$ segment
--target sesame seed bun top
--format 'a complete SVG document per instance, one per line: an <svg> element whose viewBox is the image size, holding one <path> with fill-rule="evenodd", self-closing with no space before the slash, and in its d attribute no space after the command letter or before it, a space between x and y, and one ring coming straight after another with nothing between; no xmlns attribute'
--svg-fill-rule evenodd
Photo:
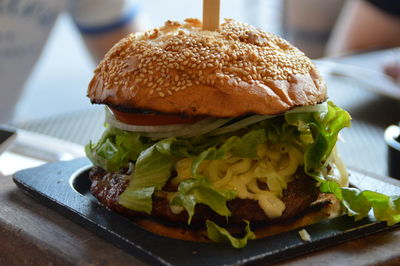
<svg viewBox="0 0 400 266"><path fill-rule="evenodd" d="M153 29L144 33L131 34L120 41L109 51L96 69L88 90L88 95L93 103L105 104L126 109L141 109L172 114L183 114L189 116L208 115L218 117L233 117L250 113L267 115L281 113L297 106L311 105L323 102L326 98L326 87L322 78L309 58L286 41L273 34L267 33L246 24L226 19L218 31L204 31L200 21L196 19L186 19L184 23L167 21L163 27Z"/></svg>

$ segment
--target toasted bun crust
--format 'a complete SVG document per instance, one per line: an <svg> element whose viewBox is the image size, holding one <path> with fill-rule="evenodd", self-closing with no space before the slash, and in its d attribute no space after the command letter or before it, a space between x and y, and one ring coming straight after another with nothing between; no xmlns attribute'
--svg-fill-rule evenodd
<svg viewBox="0 0 400 266"><path fill-rule="evenodd" d="M341 208L340 202L333 194L321 194L317 202L303 213L284 223L265 225L259 225L251 229L256 234L256 238L258 239L267 237L310 225L316 223L343 215L343 211ZM209 242L206 229L200 228L185 228L175 224L167 223L147 217L138 217L133 220L136 224L145 229L156 234L176 239L198 242ZM234 232L240 230L240 229L232 227L229 230Z"/></svg>
<svg viewBox="0 0 400 266"><path fill-rule="evenodd" d="M95 71L95 75L89 85L88 95L93 103L104 104L126 108L143 109L172 114L184 114L188 116L207 115L218 117L233 117L250 113L267 115L282 113L296 106L311 105L323 102L326 98L326 86L312 62L304 54L284 40L275 35L263 32L251 26L231 20L225 20L218 31L203 31L200 21L196 19L188 19L183 23L167 21L163 27L154 29L141 34L131 34L116 44L106 55Z"/></svg>

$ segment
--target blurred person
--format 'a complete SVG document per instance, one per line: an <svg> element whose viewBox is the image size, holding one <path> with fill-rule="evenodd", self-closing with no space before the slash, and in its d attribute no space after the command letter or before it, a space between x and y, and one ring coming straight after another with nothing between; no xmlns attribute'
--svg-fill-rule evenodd
<svg viewBox="0 0 400 266"><path fill-rule="evenodd" d="M400 0L347 0L330 39L326 51L327 56L335 56L357 51L400 46Z"/></svg>
<svg viewBox="0 0 400 266"><path fill-rule="evenodd" d="M22 92L26 81L39 57L58 16L63 12L68 12L79 30L94 60L99 61L113 44L126 35L132 32L144 30L145 26L142 19L140 7L136 1L124 0L0 0L0 123L12 123L15 107Z"/></svg>

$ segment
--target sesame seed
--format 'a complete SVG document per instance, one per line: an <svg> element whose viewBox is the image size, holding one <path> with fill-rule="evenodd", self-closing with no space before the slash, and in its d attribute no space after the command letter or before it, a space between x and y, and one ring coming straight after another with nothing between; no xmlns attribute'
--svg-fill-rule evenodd
<svg viewBox="0 0 400 266"><path fill-rule="evenodd" d="M105 87L124 85L132 91L141 86L146 86L150 95L157 91L158 96L163 97L184 89L195 84L206 84L211 86L228 83L235 87L242 81L251 84L269 82L273 80L292 80L294 75L305 74L315 67L304 54L284 40L273 34L267 33L242 23L227 19L221 26L219 30L206 35L202 33L200 20L190 19L183 24L173 21L167 21L163 27L150 30L143 34L130 34L111 49L96 68L95 72L103 81ZM133 69L129 63L134 56L136 64ZM135 84L130 88L128 84Z"/></svg>

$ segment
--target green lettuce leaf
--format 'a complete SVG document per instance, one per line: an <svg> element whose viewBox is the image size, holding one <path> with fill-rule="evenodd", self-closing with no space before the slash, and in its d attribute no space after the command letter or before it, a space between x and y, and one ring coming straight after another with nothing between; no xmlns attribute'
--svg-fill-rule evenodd
<svg viewBox="0 0 400 266"><path fill-rule="evenodd" d="M145 150L139 155L127 189L120 195L119 202L124 207L138 211L142 211L150 214L152 209L152 202L151 198L154 191L162 188L170 177L173 164L173 157L171 154L171 147L175 140L174 138L168 138L160 141Z"/></svg>
<svg viewBox="0 0 400 266"><path fill-rule="evenodd" d="M155 190L155 187L144 187L146 188L134 189L127 189L120 195L118 199L118 203L125 207L130 209L133 210L144 212L150 214L151 214L152 208L152 196Z"/></svg>
<svg viewBox="0 0 400 266"><path fill-rule="evenodd" d="M330 181L326 181L321 184L320 189L321 192L330 193L334 194L339 199L346 210L349 216L354 216L356 221L366 217L372 208L372 210L376 219L380 221L386 221L389 226L400 222L400 196L389 196L376 192L367 190L361 191L354 188L341 188L336 182Z"/></svg>
<svg viewBox="0 0 400 266"><path fill-rule="evenodd" d="M234 157L251 158L257 158L257 148L258 144L265 143L267 139L266 134L264 129L256 129L249 132L241 137L237 136L233 136L228 139L219 147L214 146L207 149L201 152L199 156L196 157L192 165L192 176L199 177L197 171L199 167L204 160L215 160L223 158L226 154L231 153Z"/></svg>
<svg viewBox="0 0 400 266"><path fill-rule="evenodd" d="M349 215L354 216L356 220L363 219L372 209L376 218L381 221L385 221L390 225L400 222L400 196L388 196L372 191L361 191L351 188L342 188L335 182L325 181L321 170L324 166L337 141L339 131L343 128L350 126L350 114L328 101L328 110L324 112L285 113L285 115L265 120L230 133L217 136L202 135L194 138L184 139L169 138L161 140L153 139L142 136L138 133L125 131L108 126L100 139L96 144L90 143L85 147L86 154L93 164L111 172L119 172L123 169L127 169L134 165L128 188L119 196L119 203L129 209L145 212L150 214L152 210L152 195L166 184L171 175L175 162L184 158L193 158L191 173L193 178L182 181L178 188L177 196L170 203L174 205L183 206L189 214L189 224L193 216L196 204L200 203L205 204L219 214L227 217L231 214L225 203L235 197L235 192L227 190L217 189L204 177L197 173L202 161L221 159L228 154L236 157L257 159L257 146L262 143L283 143L293 145L304 153L304 168L306 173L321 182L320 191L332 193L339 199ZM248 240L255 237L247 221L246 234L243 238L235 238L225 229L207 220L207 231L211 240L219 242L226 241L231 242L232 246L239 248L245 246Z"/></svg>
<svg viewBox="0 0 400 266"><path fill-rule="evenodd" d="M91 160L94 165L99 166L110 172L117 172L124 168L128 168L130 162L136 161L140 153L148 148L152 143L145 142L143 137L141 137L139 133L125 131L112 127L108 126L99 141L95 144L90 143L84 147L87 157Z"/></svg>
<svg viewBox="0 0 400 266"><path fill-rule="evenodd" d="M227 201L234 199L236 195L235 191L220 189L215 188L208 180L207 178L191 178L181 182L178 188L178 192L175 198L171 201L171 205L176 205L184 207L188 213L189 217L188 223L189 225L194 214L195 205L201 203L202 203L208 206L214 211L220 215L228 217L232 214L226 205Z"/></svg>
<svg viewBox="0 0 400 266"><path fill-rule="evenodd" d="M347 112L336 106L332 102L328 102L328 112L298 113L291 113L285 114L285 119L288 124L291 125L297 126L299 132L307 134L307 133L311 134L313 141L306 148L304 157L305 169L306 173L320 180L323 179L320 169L325 163L336 143L339 131L345 127L349 127L351 118Z"/></svg>
<svg viewBox="0 0 400 266"><path fill-rule="evenodd" d="M245 221L246 225L245 229L246 231L246 235L241 238L237 238L233 236L224 228L217 225L213 222L207 219L206 223L207 231L209 239L215 242L230 242L233 247L236 248L242 248L246 246L248 240L251 240L256 238L255 234L251 230L249 221Z"/></svg>
<svg viewBox="0 0 400 266"><path fill-rule="evenodd" d="M201 202L215 209L217 213L228 216L229 212L221 206L225 206L226 200L232 197L205 184L204 177L198 174L198 168L204 160L213 160L220 159L229 154L236 157L247 158L257 158L257 146L262 143L289 143L295 145L305 152L305 167L308 173L312 173L316 177L330 153L336 141L338 132L342 127L349 125L350 116L344 111L329 102L328 113L296 113L265 120L233 132L218 136L209 136L205 135L189 139L179 139L171 138L160 140L156 140L142 136L138 133L120 130L109 126L100 140L95 144L89 143L86 147L86 153L93 163L111 172L118 172L122 169L134 165L133 173L130 177L129 185L125 192L120 195L120 203L124 206L131 209L151 213L151 197L154 192L161 189L166 183L170 177L173 166L177 160L190 157L194 158L191 171L193 177L199 179L198 181L188 181L182 184L180 196L174 201L185 207L192 218L195 205ZM222 198L222 205L218 208L213 198Z"/></svg>

